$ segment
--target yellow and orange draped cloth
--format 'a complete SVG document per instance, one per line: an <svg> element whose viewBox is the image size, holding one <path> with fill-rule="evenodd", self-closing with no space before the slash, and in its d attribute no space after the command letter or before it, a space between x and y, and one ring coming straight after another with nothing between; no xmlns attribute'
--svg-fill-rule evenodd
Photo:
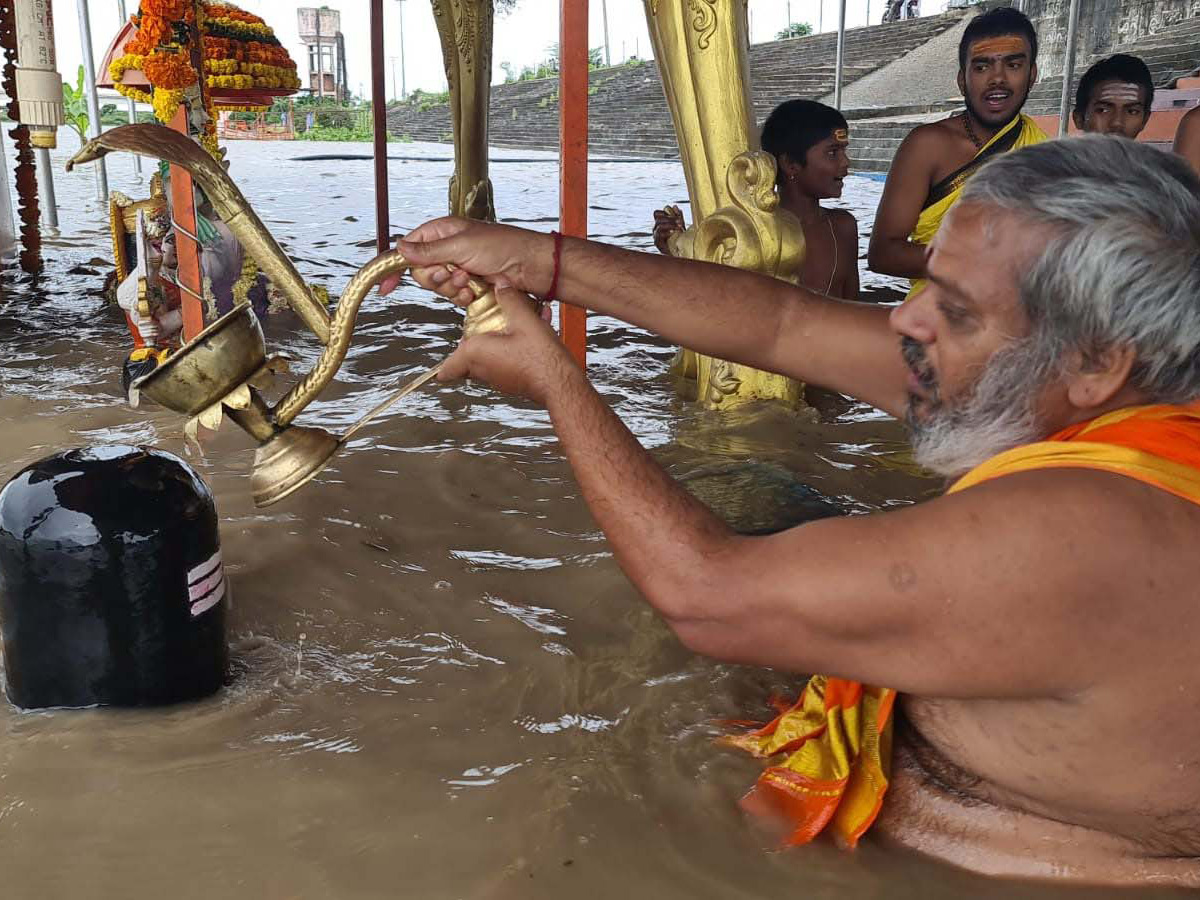
<svg viewBox="0 0 1200 900"><path fill-rule="evenodd" d="M721 739L762 758L788 754L782 762L765 770L752 792L752 808L772 810L786 817L792 829L786 843L803 845L828 828L838 842L852 848L877 818L888 786L894 690L869 686L842 678L817 675L810 679L798 702L760 730ZM1200 505L1200 403L1188 405L1156 405L1125 408L1067 428L1042 441L1003 452L963 476L948 491L953 493L1005 475L1050 468L1085 468L1109 472L1135 479Z"/></svg>
<svg viewBox="0 0 1200 900"><path fill-rule="evenodd" d="M910 238L913 243L928 245L939 230L946 214L958 200L967 181L988 161L1002 154L1048 140L1048 136L1026 115L1020 114L982 146L972 160L931 187ZM906 299L911 298L925 286L925 279L914 279Z"/></svg>

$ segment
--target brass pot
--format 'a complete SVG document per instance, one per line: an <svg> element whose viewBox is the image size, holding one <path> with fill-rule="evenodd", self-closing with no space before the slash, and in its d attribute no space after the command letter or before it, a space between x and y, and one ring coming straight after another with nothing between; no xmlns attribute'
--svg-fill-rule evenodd
<svg viewBox="0 0 1200 900"><path fill-rule="evenodd" d="M133 384L140 393L172 411L192 417L219 402L261 369L266 359L265 343L259 322L249 303L238 306L207 327L183 348L165 361L162 365Z"/></svg>
<svg viewBox="0 0 1200 900"><path fill-rule="evenodd" d="M131 125L112 129L85 144L67 165L95 160L116 149L162 158L187 170L206 193L215 210L266 275L325 346L316 364L271 408L253 384L268 362L261 328L249 303L240 305L203 330L154 371L133 383L138 391L171 410L217 423L227 414L258 443L251 488L257 506L267 506L291 494L320 472L349 435L384 409L435 376L441 364L419 376L356 423L341 439L320 428L293 426L292 421L332 381L348 350L358 309L370 290L388 276L405 272L410 266L400 253L379 254L355 274L339 299L333 317L312 292L221 165L190 139L163 126ZM476 300L468 309L464 332L468 335L504 329L506 322L489 286L471 281Z"/></svg>

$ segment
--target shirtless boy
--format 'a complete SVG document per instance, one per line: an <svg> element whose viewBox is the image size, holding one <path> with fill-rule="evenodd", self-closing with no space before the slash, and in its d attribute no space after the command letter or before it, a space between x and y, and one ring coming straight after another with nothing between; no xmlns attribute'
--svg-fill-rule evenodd
<svg viewBox="0 0 1200 900"><path fill-rule="evenodd" d="M806 245L804 266L800 276L801 285L816 292L845 299L856 300L859 293L857 220L848 210L824 208L820 200L840 197L849 168L848 156L849 132L845 118L835 109L811 100L791 100L780 104L769 116L762 127L761 148L775 157L777 162L777 186L782 207L796 215L802 224ZM670 206L655 212L654 242L660 252L670 255L670 237L686 227L678 207Z"/></svg>

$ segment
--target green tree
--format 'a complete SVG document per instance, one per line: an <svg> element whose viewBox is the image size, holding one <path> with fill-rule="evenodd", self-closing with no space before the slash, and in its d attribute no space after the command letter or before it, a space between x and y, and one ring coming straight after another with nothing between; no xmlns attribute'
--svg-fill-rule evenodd
<svg viewBox="0 0 1200 900"><path fill-rule="evenodd" d="M106 126L117 126L129 124L128 112L119 108L116 104L111 103L105 104L101 107L101 123Z"/></svg>
<svg viewBox="0 0 1200 900"><path fill-rule="evenodd" d="M813 31L812 25L806 22L802 23L797 22L778 32L775 38L781 40L806 36L811 35Z"/></svg>
<svg viewBox="0 0 1200 900"><path fill-rule="evenodd" d="M84 68L81 64L78 69L77 83L74 88L68 82L63 82L63 99L65 123L75 131L79 137L81 146L86 142L90 121L88 116L84 85Z"/></svg>

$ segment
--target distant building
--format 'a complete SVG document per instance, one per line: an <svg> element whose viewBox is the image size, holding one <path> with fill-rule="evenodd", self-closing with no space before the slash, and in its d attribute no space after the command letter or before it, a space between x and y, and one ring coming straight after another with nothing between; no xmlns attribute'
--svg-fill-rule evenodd
<svg viewBox="0 0 1200 900"><path fill-rule="evenodd" d="M334 99L340 102L348 99L344 36L340 28L340 11L323 6L319 8L301 8L297 10L300 40L305 44L308 71L307 86L312 95ZM299 66L303 70L304 62Z"/></svg>

